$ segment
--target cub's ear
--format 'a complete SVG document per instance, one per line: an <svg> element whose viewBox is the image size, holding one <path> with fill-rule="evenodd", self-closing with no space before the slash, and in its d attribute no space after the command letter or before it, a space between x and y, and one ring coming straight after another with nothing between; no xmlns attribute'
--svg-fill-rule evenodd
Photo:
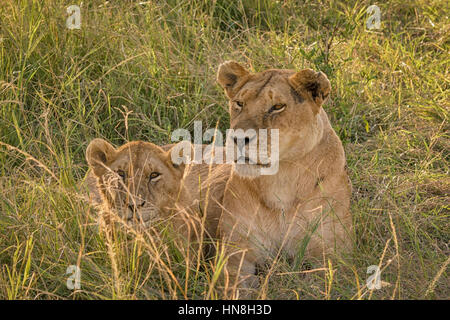
<svg viewBox="0 0 450 320"><path fill-rule="evenodd" d="M195 153L194 146L188 141L184 140L174 145L171 149L167 151L167 160L168 164L177 169L183 172L186 166L186 164L190 164L192 159L194 158L194 151Z"/></svg>
<svg viewBox="0 0 450 320"><path fill-rule="evenodd" d="M305 69L300 71L289 77L289 82L296 92L314 102L317 108L314 108L315 113L319 112L320 108L325 101L328 97L331 89L330 83L326 75L322 72L316 72L310 69Z"/></svg>
<svg viewBox="0 0 450 320"><path fill-rule="evenodd" d="M90 167L95 175L99 176L103 175L106 170L104 165L115 156L116 150L113 146L106 141L97 137L96 139L92 140L88 146L86 150L86 159Z"/></svg>
<svg viewBox="0 0 450 320"><path fill-rule="evenodd" d="M223 87L227 95L230 99L234 96L236 92L234 90L238 85L240 83L250 74L243 66L234 61L226 61L220 65L218 71L217 76L217 80L219 84Z"/></svg>

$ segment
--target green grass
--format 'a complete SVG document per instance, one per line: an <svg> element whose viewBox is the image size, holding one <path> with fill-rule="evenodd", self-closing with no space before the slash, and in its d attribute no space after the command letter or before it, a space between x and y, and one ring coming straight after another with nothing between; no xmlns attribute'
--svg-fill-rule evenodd
<svg viewBox="0 0 450 320"><path fill-rule="evenodd" d="M115 245L113 258L108 252L108 240L96 231L89 206L79 186L87 170L84 153L89 141L100 136L118 145L130 140L142 139L161 144L170 142L170 133L177 128L193 129L193 120L203 120L203 127L229 127L225 96L215 81L217 66L225 60L234 59L257 71L272 68L311 68L324 71L332 83L332 95L325 108L335 129L345 146L353 189L352 209L356 236L355 250L351 257L306 270L280 257L265 274L267 280L260 290L260 298L287 299L446 299L450 297L448 273L450 233L449 124L449 9L446 0L376 1L381 10L381 30L365 30L366 8L373 3L369 1L186 1L110 2L84 1L81 8L82 25L80 30L68 30L65 25L67 6L80 2L48 0L44 1L6 0L0 4L0 299L103 299L220 298L223 294L215 282L221 263L215 260L191 267L169 238L163 245L151 244L151 238L125 237ZM385 286L380 290L365 289L368 265L380 265ZM81 290L67 290L65 271L70 264L81 267Z"/></svg>

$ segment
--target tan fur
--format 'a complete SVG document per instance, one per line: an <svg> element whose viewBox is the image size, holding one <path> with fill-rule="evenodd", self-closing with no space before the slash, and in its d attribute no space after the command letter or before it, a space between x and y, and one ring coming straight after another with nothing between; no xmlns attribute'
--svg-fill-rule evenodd
<svg viewBox="0 0 450 320"><path fill-rule="evenodd" d="M323 259L323 255L351 248L352 219L349 209L351 186L345 167L346 163L342 143L332 128L322 105L330 93L330 83L325 74L308 69L297 71L275 69L253 74L235 62L229 60L219 67L217 79L230 100L231 129L279 129L279 171L274 175L258 175L258 164L235 164L224 195L224 209L219 226L222 236L244 253L231 255L226 270L232 275L240 274L244 286L255 286L256 281L255 272L258 265L277 255L281 249L293 258L299 253L303 244L307 244L306 255L309 259ZM281 112L270 111L274 105L285 105Z"/></svg>
<svg viewBox="0 0 450 320"><path fill-rule="evenodd" d="M198 241L203 229L210 238L215 238L218 221L221 213L221 208L219 204L222 200L225 184L228 179L226 165L222 166L223 175L215 174L217 179L211 180L206 179L213 173L216 166L210 166L206 164L190 165L174 165L171 159L172 145L160 147L148 142L138 141L130 142L116 149L103 139L94 139L89 145L86 151L86 158L91 170L87 179L92 203L102 203L101 217L109 224L111 219L120 220L132 227L141 227L150 226L158 222L171 223L176 233L191 241ZM160 174L155 180L150 178L152 173ZM125 174L125 180L118 174ZM208 197L206 202L206 193Z"/></svg>

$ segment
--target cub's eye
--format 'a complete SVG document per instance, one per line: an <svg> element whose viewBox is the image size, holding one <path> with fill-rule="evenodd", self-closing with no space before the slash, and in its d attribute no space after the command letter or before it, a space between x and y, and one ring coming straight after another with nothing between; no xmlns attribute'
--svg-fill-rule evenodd
<svg viewBox="0 0 450 320"><path fill-rule="evenodd" d="M118 170L117 173L121 178L123 180L125 180L126 176L125 172L122 170Z"/></svg>
<svg viewBox="0 0 450 320"><path fill-rule="evenodd" d="M282 111L286 108L286 104L276 104L274 105L270 108L268 112L271 113L278 113Z"/></svg>
<svg viewBox="0 0 450 320"><path fill-rule="evenodd" d="M241 101L239 101L235 100L234 102L237 106L238 108L242 108L244 105L245 104Z"/></svg>
<svg viewBox="0 0 450 320"><path fill-rule="evenodd" d="M161 174L157 172L152 172L149 177L149 178L151 182L155 182L160 179Z"/></svg>

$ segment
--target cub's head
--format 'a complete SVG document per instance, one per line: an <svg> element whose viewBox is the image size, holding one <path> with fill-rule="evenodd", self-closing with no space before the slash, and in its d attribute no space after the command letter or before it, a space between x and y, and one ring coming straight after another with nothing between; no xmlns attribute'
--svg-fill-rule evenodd
<svg viewBox="0 0 450 320"><path fill-rule="evenodd" d="M292 70L272 69L257 73L251 73L236 62L228 61L219 66L217 77L218 82L224 89L229 101L229 109L231 121L231 129L242 129L241 134L231 138L231 142L240 148L253 142L257 144L263 143L260 129L267 129L267 156L259 152L257 158L244 156L235 166L235 171L239 174L245 176L259 176L261 167L265 167L277 157L281 161L289 161L308 153L320 140L322 136L321 106L327 98L330 92L330 83L324 73L306 69L297 72ZM271 146L276 140L269 129L278 129L279 137L279 143L278 156L271 153Z"/></svg>
<svg viewBox="0 0 450 320"><path fill-rule="evenodd" d="M86 159L93 173L97 177L99 189L103 196L103 200L109 209L111 209L129 224L146 224L160 217L161 209L173 204L177 197L184 171L184 164L176 165L171 162L171 150L165 151L161 148L149 142L135 141L126 144L117 149L103 139L94 139L89 145L86 151Z"/></svg>

